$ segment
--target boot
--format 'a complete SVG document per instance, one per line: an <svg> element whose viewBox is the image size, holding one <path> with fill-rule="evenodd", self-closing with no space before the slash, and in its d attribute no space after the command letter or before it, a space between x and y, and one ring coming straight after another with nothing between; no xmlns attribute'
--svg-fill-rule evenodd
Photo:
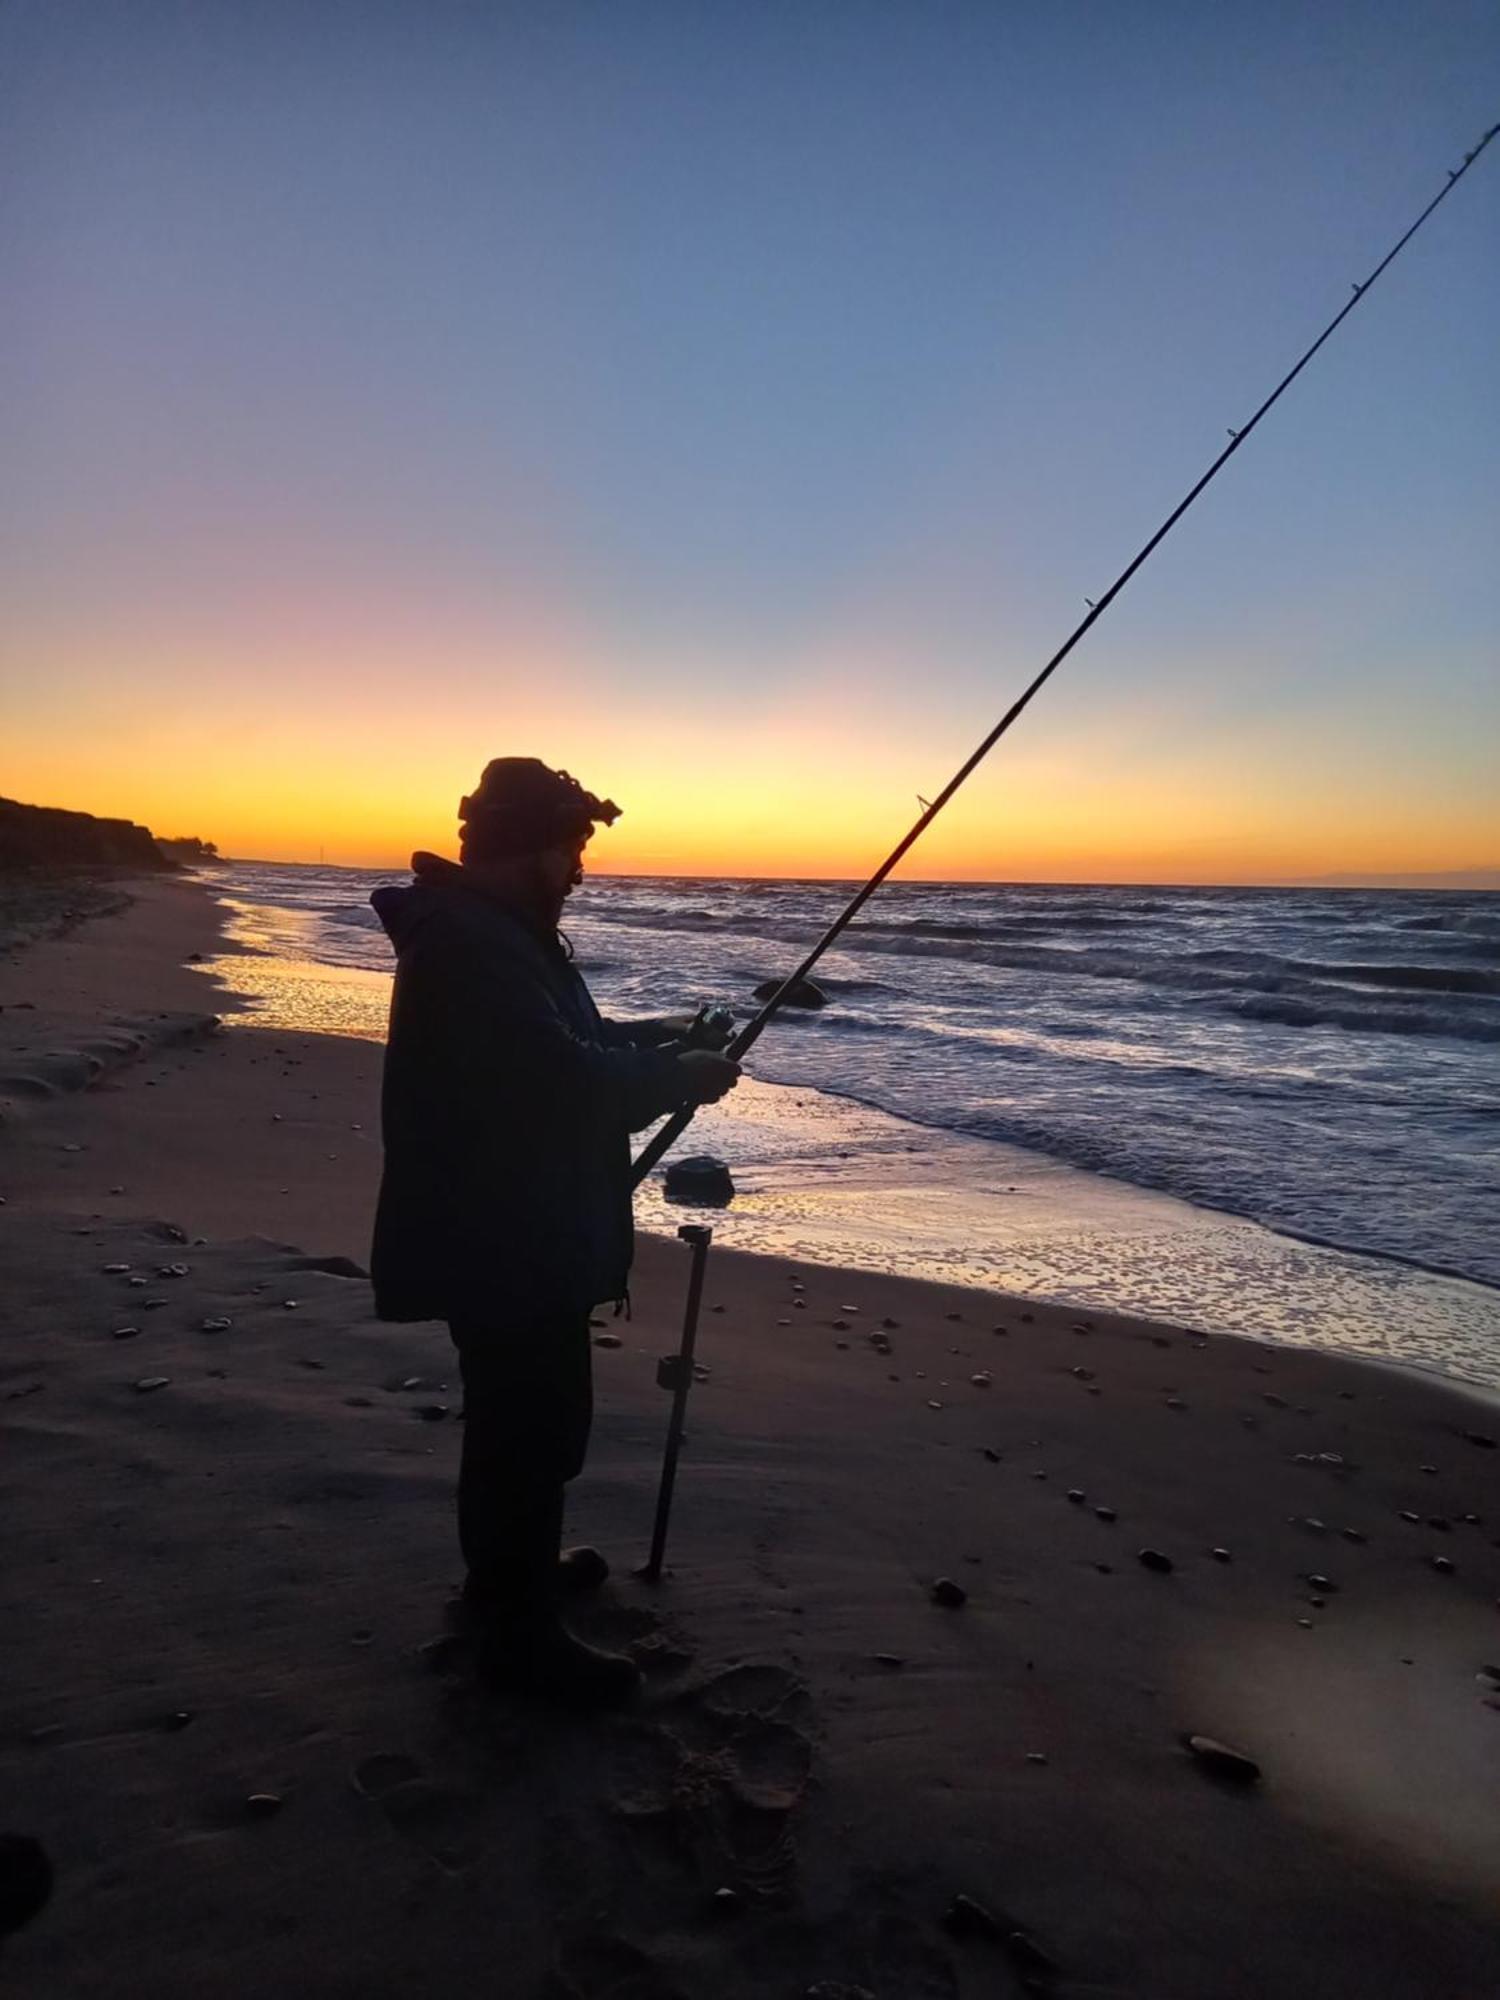
<svg viewBox="0 0 1500 2000"><path fill-rule="evenodd" d="M610 1574L608 1562L601 1552L590 1545L580 1545L561 1551L557 1561L557 1587L564 1597L581 1596L600 1588ZM476 1585L472 1579L466 1579L460 1592L449 1599L445 1615L448 1628L458 1633L480 1628L494 1615L494 1598Z"/></svg>
<svg viewBox="0 0 1500 2000"><path fill-rule="evenodd" d="M508 1619L502 1614L491 1617L479 1639L478 1665L481 1679L498 1691L532 1695L573 1708L586 1709L608 1707L629 1698L640 1684L641 1672L631 1658L590 1647L570 1632L550 1609Z"/></svg>

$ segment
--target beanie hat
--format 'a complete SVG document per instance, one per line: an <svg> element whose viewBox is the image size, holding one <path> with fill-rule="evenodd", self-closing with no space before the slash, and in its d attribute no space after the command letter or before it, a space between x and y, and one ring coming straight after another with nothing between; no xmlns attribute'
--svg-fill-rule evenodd
<svg viewBox="0 0 1500 2000"><path fill-rule="evenodd" d="M553 770L535 757L506 757L489 761L474 792L459 802L463 857L478 862L535 853L588 835L596 822L611 824L622 811L614 802L589 793L565 770Z"/></svg>

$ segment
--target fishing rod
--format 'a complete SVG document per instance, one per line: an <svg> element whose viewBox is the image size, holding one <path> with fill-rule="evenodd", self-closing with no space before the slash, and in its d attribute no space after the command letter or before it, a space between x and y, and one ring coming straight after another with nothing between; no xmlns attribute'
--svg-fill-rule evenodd
<svg viewBox="0 0 1500 2000"><path fill-rule="evenodd" d="M1005 714L925 809L915 823L819 939L801 963L782 981L757 1013L724 1049L725 1056L737 1060L747 1053L794 989L808 974L1086 634L1236 452L1355 307L1500 132L1498 123L1465 155L1459 168L1448 170L1446 182L1365 280L1354 283L1348 300L1244 425L1228 430L1229 441L1202 476L1097 601L1085 600L1089 611ZM691 1122L695 1107L686 1107L673 1114L642 1148L633 1166L633 1186L640 1183Z"/></svg>

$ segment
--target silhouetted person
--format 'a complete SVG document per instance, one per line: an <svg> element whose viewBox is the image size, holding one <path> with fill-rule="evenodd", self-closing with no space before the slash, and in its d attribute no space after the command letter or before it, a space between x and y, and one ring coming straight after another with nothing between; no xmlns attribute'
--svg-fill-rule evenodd
<svg viewBox="0 0 1500 2000"><path fill-rule="evenodd" d="M632 1253L629 1134L679 1106L714 1101L735 1084L739 1066L718 1054L682 1046L685 1019L616 1024L602 1020L557 928L565 899L582 877L582 852L597 823L610 824L620 810L534 758L500 758L487 765L476 793L461 802L461 864L418 852L411 887L378 889L370 898L398 953L383 1089L384 1168L371 1258L378 1313L386 1320L446 1320L458 1352L466 1406L457 1513L467 1575L464 1596L487 1676L498 1684L585 1702L618 1698L638 1679L631 1660L586 1647L562 1625L557 1605L565 1485L583 1466L592 1415L590 1308L625 1296Z"/></svg>

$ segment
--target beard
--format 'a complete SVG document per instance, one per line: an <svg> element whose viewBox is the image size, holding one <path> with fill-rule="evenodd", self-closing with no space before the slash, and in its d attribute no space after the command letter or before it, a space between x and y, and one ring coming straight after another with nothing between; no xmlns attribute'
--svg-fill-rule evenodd
<svg viewBox="0 0 1500 2000"><path fill-rule="evenodd" d="M543 858L537 857L527 872L524 892L526 907L534 922L554 931L558 928L567 898L582 879L582 868L575 871L569 879L560 882L554 869L549 869Z"/></svg>

